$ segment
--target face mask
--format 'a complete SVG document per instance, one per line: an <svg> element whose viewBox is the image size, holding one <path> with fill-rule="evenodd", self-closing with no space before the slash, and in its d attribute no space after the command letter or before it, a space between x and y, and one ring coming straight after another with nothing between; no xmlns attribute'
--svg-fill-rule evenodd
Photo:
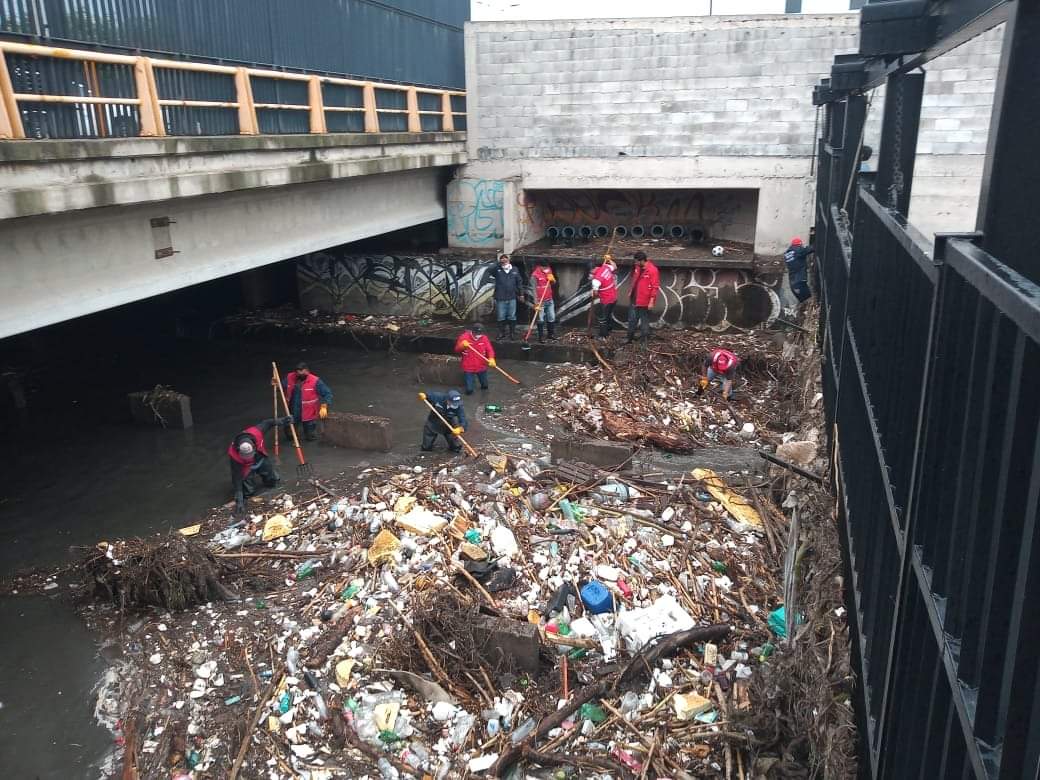
<svg viewBox="0 0 1040 780"><path fill-rule="evenodd" d="M508 273L511 269L512 267L510 263L506 263L501 266L501 267L504 271Z"/></svg>

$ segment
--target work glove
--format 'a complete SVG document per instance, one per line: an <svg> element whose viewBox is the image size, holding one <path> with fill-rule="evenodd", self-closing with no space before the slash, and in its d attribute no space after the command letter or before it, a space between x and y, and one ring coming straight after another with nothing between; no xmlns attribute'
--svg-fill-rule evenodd
<svg viewBox="0 0 1040 780"><path fill-rule="evenodd" d="M427 399L427 395L423 392L419 392L418 394L418 398L422 401L428 400Z"/></svg>
<svg viewBox="0 0 1040 780"><path fill-rule="evenodd" d="M548 283L551 284L556 283L556 277L552 274L548 274L547 279Z"/></svg>
<svg viewBox="0 0 1040 780"><path fill-rule="evenodd" d="M497 366L497 362L494 358L490 358L488 361L488 365L493 368Z"/></svg>
<svg viewBox="0 0 1040 780"><path fill-rule="evenodd" d="M461 347L464 349L469 348L471 345L469 341L465 339L463 339L460 343Z"/></svg>
<svg viewBox="0 0 1040 780"><path fill-rule="evenodd" d="M286 416L278 420L279 424L283 426L288 425L294 422L293 416Z"/></svg>
<svg viewBox="0 0 1040 780"><path fill-rule="evenodd" d="M464 428L460 426L455 426L457 427L452 428L452 434L457 436L462 434L464 432Z"/></svg>
<svg viewBox="0 0 1040 780"><path fill-rule="evenodd" d="M705 390L709 385L709 380L705 377L701 377L699 381L699 385L700 389Z"/></svg>
<svg viewBox="0 0 1040 780"><path fill-rule="evenodd" d="M319 408L319 418L323 420L327 418L328 414L328 408L327 404L322 403Z"/></svg>
<svg viewBox="0 0 1040 780"><path fill-rule="evenodd" d="M244 513L246 508L245 501L243 496L236 496L234 513L239 514Z"/></svg>

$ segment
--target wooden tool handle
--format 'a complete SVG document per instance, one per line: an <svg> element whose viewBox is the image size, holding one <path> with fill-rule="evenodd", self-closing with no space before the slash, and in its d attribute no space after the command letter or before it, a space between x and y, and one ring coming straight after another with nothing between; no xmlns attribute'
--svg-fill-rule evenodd
<svg viewBox="0 0 1040 780"><path fill-rule="evenodd" d="M272 362L272 368L279 394L282 399L286 412L286 416L292 416L282 385L280 376L275 362ZM294 446L302 465L304 461L294 424L291 421L289 425Z"/></svg>
<svg viewBox="0 0 1040 780"><path fill-rule="evenodd" d="M445 417L438 411L434 405L430 403L427 399L423 398L422 400L441 421L448 428L449 432L454 431L455 426L451 425ZM456 436L462 443L473 457L478 457L478 453L474 450L462 436L458 434L451 434Z"/></svg>

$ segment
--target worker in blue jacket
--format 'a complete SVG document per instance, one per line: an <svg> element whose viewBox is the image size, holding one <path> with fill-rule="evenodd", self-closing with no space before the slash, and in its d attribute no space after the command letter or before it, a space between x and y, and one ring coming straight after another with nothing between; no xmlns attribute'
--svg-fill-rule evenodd
<svg viewBox="0 0 1040 780"><path fill-rule="evenodd" d="M456 453L461 451L462 445L457 437L465 431L468 425L461 394L458 390L453 389L446 393L434 392L429 393L419 392L419 399L430 403L433 407L423 428L421 450L431 452L439 435L444 437L450 451ZM449 423L450 427L441 420L438 413Z"/></svg>
<svg viewBox="0 0 1040 780"><path fill-rule="evenodd" d="M784 258L788 273L790 288L800 303L811 297L811 291L808 282L808 259L814 252L813 246L804 246L801 237L794 237L784 254Z"/></svg>

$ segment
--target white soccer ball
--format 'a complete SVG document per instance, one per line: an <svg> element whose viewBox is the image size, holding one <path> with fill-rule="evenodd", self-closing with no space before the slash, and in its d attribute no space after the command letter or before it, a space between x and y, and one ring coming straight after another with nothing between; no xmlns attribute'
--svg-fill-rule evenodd
<svg viewBox="0 0 1040 780"><path fill-rule="evenodd" d="M716 245L718 246L713 247L711 251L713 256L717 257L721 257L724 253L724 248L720 245Z"/></svg>

